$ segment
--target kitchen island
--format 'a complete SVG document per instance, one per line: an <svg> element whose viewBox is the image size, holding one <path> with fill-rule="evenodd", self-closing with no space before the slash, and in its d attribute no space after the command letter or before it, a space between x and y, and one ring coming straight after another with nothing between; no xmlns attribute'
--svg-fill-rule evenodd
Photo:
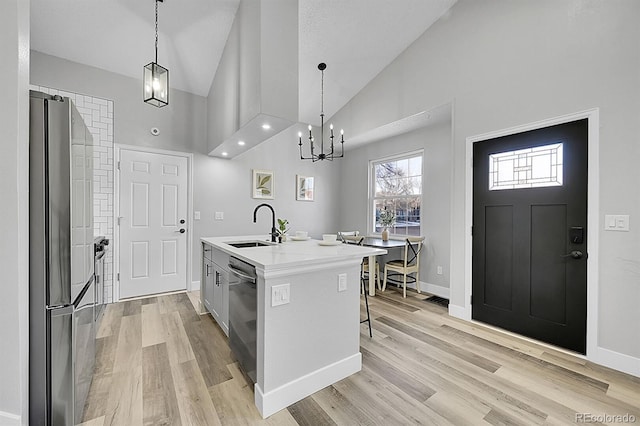
<svg viewBox="0 0 640 426"><path fill-rule="evenodd" d="M335 382L361 370L360 337L360 264L363 257L385 254L386 250L343 244L323 247L318 240L294 241L271 245L264 236L202 238L203 256L203 276L201 282L201 292L203 303L230 337L230 345L234 348L234 334L242 334L247 327L253 327L255 334L255 404L264 418ZM238 320L234 325L234 318L243 318L243 311L254 308L234 299L234 266L228 267L230 262L239 260L255 267L255 322ZM240 360L246 358L246 353L235 353ZM266 245L247 247L251 241ZM218 298L214 296L211 286L218 291Z"/></svg>

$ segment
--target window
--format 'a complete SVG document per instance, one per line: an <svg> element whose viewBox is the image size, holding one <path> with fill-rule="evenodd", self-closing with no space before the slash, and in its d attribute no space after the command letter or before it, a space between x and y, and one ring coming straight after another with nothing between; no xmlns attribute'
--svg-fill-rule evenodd
<svg viewBox="0 0 640 426"><path fill-rule="evenodd" d="M563 143L554 144L523 149L515 151L497 153L489 155L489 190L499 190L536 187L559 186L563 185Z"/></svg>
<svg viewBox="0 0 640 426"><path fill-rule="evenodd" d="M402 236L415 235L420 235L422 188L422 167L423 157L422 152L415 153L371 162L371 173L370 186L371 202L369 211L372 224L370 228L373 233L380 233L384 228L380 221L380 214L384 209L395 213L395 223L388 228L391 234Z"/></svg>

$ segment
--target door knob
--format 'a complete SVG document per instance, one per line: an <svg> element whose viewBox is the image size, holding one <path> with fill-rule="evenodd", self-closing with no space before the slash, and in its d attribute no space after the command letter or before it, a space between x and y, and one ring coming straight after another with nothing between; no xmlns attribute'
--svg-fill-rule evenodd
<svg viewBox="0 0 640 426"><path fill-rule="evenodd" d="M184 233L187 231L183 228L182 228L177 231L174 232Z"/></svg>
<svg viewBox="0 0 640 426"><path fill-rule="evenodd" d="M560 256L563 257L570 257L574 259L580 259L583 257L583 253L582 252L578 250L575 250L565 255Z"/></svg>

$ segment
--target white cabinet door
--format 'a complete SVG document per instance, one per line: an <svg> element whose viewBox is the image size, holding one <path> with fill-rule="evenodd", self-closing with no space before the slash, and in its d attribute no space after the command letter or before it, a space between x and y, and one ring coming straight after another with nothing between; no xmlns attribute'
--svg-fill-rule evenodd
<svg viewBox="0 0 640 426"><path fill-rule="evenodd" d="M224 332L228 335L228 286L229 280L228 273L225 269L214 263L214 271L213 307L212 314Z"/></svg>
<svg viewBox="0 0 640 426"><path fill-rule="evenodd" d="M214 292L215 282L215 275L214 266L213 262L205 257L203 257L203 263L202 280L203 284L202 289L203 292L202 297L202 301L205 307L209 312L213 311Z"/></svg>
<svg viewBox="0 0 640 426"><path fill-rule="evenodd" d="M187 161L185 157L128 150L122 149L120 159L120 297L125 298L186 289L187 273L186 263L187 251Z"/></svg>
<svg viewBox="0 0 640 426"><path fill-rule="evenodd" d="M221 325L224 332L228 337L229 334L229 319L229 274L227 270L223 270L221 274L222 300Z"/></svg>

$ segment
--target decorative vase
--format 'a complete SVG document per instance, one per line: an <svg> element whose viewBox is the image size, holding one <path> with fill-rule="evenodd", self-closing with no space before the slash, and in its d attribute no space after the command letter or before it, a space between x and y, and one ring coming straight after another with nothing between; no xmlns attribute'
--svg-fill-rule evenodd
<svg viewBox="0 0 640 426"><path fill-rule="evenodd" d="M385 227L382 232L381 235L382 240L384 241L388 241L389 237L389 232L387 227Z"/></svg>

